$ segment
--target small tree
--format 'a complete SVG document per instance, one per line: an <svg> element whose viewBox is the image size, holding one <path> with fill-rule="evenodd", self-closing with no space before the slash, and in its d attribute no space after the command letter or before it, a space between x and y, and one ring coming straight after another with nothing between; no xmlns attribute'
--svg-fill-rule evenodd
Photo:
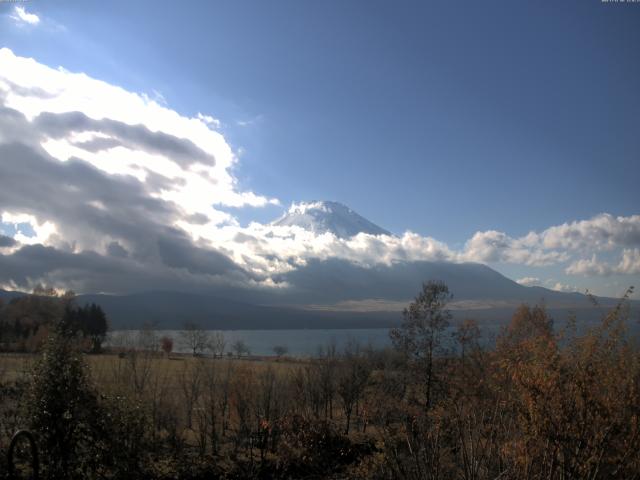
<svg viewBox="0 0 640 480"><path fill-rule="evenodd" d="M173 349L173 347L174 343L172 338L168 336L163 336L160 340L161 350L165 353L167 357L169 357Z"/></svg>
<svg viewBox="0 0 640 480"><path fill-rule="evenodd" d="M537 306L531 307L524 304L519 306L513 315L511 321L501 332L497 340L497 346L499 350L510 349L515 349L522 343L528 340L540 338L549 339L553 336L553 321L548 314L544 306Z"/></svg>
<svg viewBox="0 0 640 480"><path fill-rule="evenodd" d="M93 303L85 308L86 322L86 335L91 339L92 351L94 353L98 353L100 352L108 330L108 323L106 315L100 306Z"/></svg>
<svg viewBox="0 0 640 480"><path fill-rule="evenodd" d="M273 351L276 355L279 358L285 355L289 352L288 347L284 345L277 345L273 347Z"/></svg>
<svg viewBox="0 0 640 480"><path fill-rule="evenodd" d="M418 374L424 386L425 399L424 404L427 409L431 407L433 400L433 388L437 378L434 366L434 357L442 348L442 334L449 324L452 315L445 307L452 297L447 286L442 282L430 281L422 285L422 290L412 303L403 311L404 321L400 327L391 330L390 335L395 348L404 353L412 366L416 367Z"/></svg>
<svg viewBox="0 0 640 480"><path fill-rule="evenodd" d="M238 358L245 354L249 355L250 354L250 350L246 343L243 340L239 339L233 343L232 348Z"/></svg>
<svg viewBox="0 0 640 480"><path fill-rule="evenodd" d="M346 420L345 431L345 435L349 434L350 425L353 411L364 394L365 389L368 383L371 372L371 366L365 357L361 354L359 346L354 342L350 342L347 346L343 357L340 362L340 366L338 370L337 393L342 401L342 405Z"/></svg>
<svg viewBox="0 0 640 480"><path fill-rule="evenodd" d="M481 336L479 327L476 321L472 319L465 319L457 328L453 335L454 338L459 345L462 363L464 364L465 356L469 350L477 350L479 346L478 340Z"/></svg>
<svg viewBox="0 0 640 480"><path fill-rule="evenodd" d="M202 391L203 385L203 359L198 359L191 362L183 362L181 374L179 376L179 384L182 395L183 404L185 409L186 428L192 429L193 412L195 408Z"/></svg>
<svg viewBox="0 0 640 480"><path fill-rule="evenodd" d="M49 337L42 357L35 366L32 376L32 384L27 404L27 414L33 430L39 433L40 447L48 461L47 477L52 478L72 478L80 476L80 471L92 467L86 464L97 460L94 448L98 442L96 435L96 420L103 416L98 414L98 404L97 397L90 385L87 369L69 331L60 323Z"/></svg>
<svg viewBox="0 0 640 480"><path fill-rule="evenodd" d="M185 344L192 352L193 356L199 356L210 344L210 338L209 333L198 324L193 322L184 322L184 329L180 334Z"/></svg>
<svg viewBox="0 0 640 480"><path fill-rule="evenodd" d="M108 327L108 323L106 315L102 308L94 303L78 307L69 302L65 306L63 319L68 329L73 333L81 333L84 337L89 339L92 353L99 353L106 338Z"/></svg>
<svg viewBox="0 0 640 480"><path fill-rule="evenodd" d="M226 346L226 340L223 333L217 330L212 336L210 344L210 348L212 351L214 357L218 357L222 358L224 354Z"/></svg>
<svg viewBox="0 0 640 480"><path fill-rule="evenodd" d="M142 329L138 331L137 337L135 340L134 348L141 351L149 354L153 354L157 352L160 346L157 328L157 322L153 321L144 323Z"/></svg>

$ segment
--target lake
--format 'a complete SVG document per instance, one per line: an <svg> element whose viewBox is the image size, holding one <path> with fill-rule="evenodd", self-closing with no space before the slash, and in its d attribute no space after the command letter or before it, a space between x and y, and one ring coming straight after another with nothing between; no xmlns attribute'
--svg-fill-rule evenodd
<svg viewBox="0 0 640 480"><path fill-rule="evenodd" d="M354 340L363 346L371 346L378 349L392 346L387 327L373 329L302 329L280 330L227 330L221 331L226 341L227 351L231 351L231 345L238 340L242 340L250 349L251 355L264 356L274 355L274 346L285 346L288 350L288 355L300 357L317 355L320 347L325 347L334 343L339 351L343 350L347 343ZM177 353L191 353L189 347L183 340L182 330L160 330L151 332L136 330L111 332L107 341L107 345L116 346L125 346L145 345L158 346L160 337L167 336L173 339L174 343L173 351ZM496 326L491 325L483 329L484 342L492 342L498 330ZM446 338L450 338L453 328L444 334ZM208 331L211 335L217 331Z"/></svg>
<svg viewBox="0 0 640 480"><path fill-rule="evenodd" d="M317 356L319 348L334 344L340 352L348 343L355 340L362 346L370 346L379 349L392 346L388 328L372 328L370 329L298 329L230 330L222 330L226 343L226 351L232 351L231 345L241 339L250 349L251 355L260 356L273 356L275 346L285 346L288 350L288 355L299 357ZM171 337L174 342L173 351L177 353L192 353L185 341L181 330L158 330L154 331L136 330L117 330L109 333L106 346L130 348L159 348L159 339L163 336ZM481 337L480 344L491 347L505 322L483 322L480 326ZM578 322L577 329L580 334L599 324L598 316L593 316ZM637 321L627 321L627 334L633 342L638 342L640 327ZM443 334L443 342L453 348L452 335L456 327L451 325ZM556 329L561 329L566 322L562 319L554 322ZM210 335L219 331L210 329Z"/></svg>

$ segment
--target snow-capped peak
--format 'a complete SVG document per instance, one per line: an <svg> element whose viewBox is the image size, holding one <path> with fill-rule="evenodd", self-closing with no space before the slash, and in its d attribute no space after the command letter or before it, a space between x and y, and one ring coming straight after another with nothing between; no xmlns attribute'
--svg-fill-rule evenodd
<svg viewBox="0 0 640 480"><path fill-rule="evenodd" d="M330 232L341 238L348 238L361 233L365 233L373 235L391 235L391 233L367 220L348 207L338 202L322 201L305 202L293 203L285 215L272 223L277 226L297 226L318 234Z"/></svg>

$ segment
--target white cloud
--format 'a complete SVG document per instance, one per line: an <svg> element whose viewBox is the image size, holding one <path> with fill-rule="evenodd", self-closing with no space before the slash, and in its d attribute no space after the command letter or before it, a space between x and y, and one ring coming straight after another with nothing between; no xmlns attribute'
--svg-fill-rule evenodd
<svg viewBox="0 0 640 480"><path fill-rule="evenodd" d="M624 249L621 261L620 262L617 267L617 273L628 274L640 274L640 249L636 248L634 249Z"/></svg>
<svg viewBox="0 0 640 480"><path fill-rule="evenodd" d="M222 227L209 236L209 241L219 249L226 250L235 262L258 274L267 275L286 272L306 264L310 259L319 259L340 258L367 267L380 264L389 265L401 261L453 261L456 255L445 244L434 239L407 232L400 237L384 235L376 236L362 233L349 238L340 238L330 233L319 234L294 226L276 226L253 223L245 228L230 226Z"/></svg>
<svg viewBox="0 0 640 480"><path fill-rule="evenodd" d="M251 126L261 122L264 120L264 115L261 114L246 120L238 120L236 121L236 125L243 127Z"/></svg>
<svg viewBox="0 0 640 480"><path fill-rule="evenodd" d="M532 233L524 237L518 238L513 238L502 232L491 230L489 231L475 233L471 239L467 241L465 248L461 255L461 260L485 263L489 262L493 263L497 262L519 264L534 266L542 266L554 264L564 261L568 258L566 253L554 250L546 250L536 241L536 234Z"/></svg>
<svg viewBox="0 0 640 480"><path fill-rule="evenodd" d="M587 220L576 221L548 228L540 234L541 244L546 248L555 249L559 248L567 250L611 250L618 247L628 247L640 245L640 215L633 215L628 217L616 216L604 213Z"/></svg>
<svg viewBox="0 0 640 480"><path fill-rule="evenodd" d="M532 286L539 285L541 284L541 280L537 277L522 277L524 278L517 279L516 282L521 285L526 286Z"/></svg>
<svg viewBox="0 0 640 480"><path fill-rule="evenodd" d="M444 243L433 238L407 232L400 236L360 234L350 238L341 238L329 233L319 234L294 226L278 226L253 223L247 227L230 225L214 230L203 230L200 234L218 248L225 251L238 264L259 275L271 275L294 270L306 264L311 259L339 258L367 267L378 265L391 265L397 262L432 261L495 263L511 263L538 267L542 266L560 264L572 259L572 250L546 249L541 241L542 235L534 232L518 238L511 237L502 232L492 231L478 232L467 242L462 250L454 250ZM619 265L610 266L595 256L591 259L577 261L566 269L568 274L603 275L614 269L617 273L637 274L640 266L640 249L626 249ZM530 286L544 283L539 277L529 276L517 280L520 284ZM556 290L575 291L576 287L558 282L550 286ZM295 203L290 209L295 211L301 207ZM624 223L627 218L618 218Z"/></svg>
<svg viewBox="0 0 640 480"><path fill-rule="evenodd" d="M229 216L213 209L211 205L235 206L261 206L278 201L245 191L240 191L231 170L238 159L223 136L209 127L217 124L213 117L199 113L195 118L185 117L145 95L130 92L80 73L71 73L62 68L52 69L33 60L16 56L8 48L0 49L0 91L5 97L5 105L22 113L31 121L39 115L46 114L53 116L68 114L67 123L54 135L42 139L41 144L50 154L63 162L72 157L78 158L112 175L120 174L131 175L144 182L153 172L169 180L162 189L153 194L159 198L176 203L188 214L200 214L208 217L210 226L229 220ZM170 140L173 146L182 143L185 150L197 151L202 155L186 165L166 150L166 145ZM128 128L160 142L156 148L137 142L133 144L131 134L126 138L120 137ZM95 147L97 139L106 138L112 141L111 147L87 148L88 143ZM97 130L106 126L111 133L107 136ZM84 117L79 120L73 116L73 112L81 112Z"/></svg>
<svg viewBox="0 0 640 480"><path fill-rule="evenodd" d="M563 292L576 292L579 290L577 287L566 284L564 284L560 282L557 282L551 286L551 289L556 291Z"/></svg>
<svg viewBox="0 0 640 480"><path fill-rule="evenodd" d="M541 232L530 232L525 236L514 238L505 233L491 230L477 233L466 243L464 251L459 254L462 260L486 263L507 263L534 266L543 266L560 264L571 260L575 254L592 255L590 259L574 260L566 269L566 273L585 275L608 275L612 273L634 274L638 273L637 258L634 253L640 245L640 214L626 217L607 214L599 214L589 219L577 221L547 228ZM597 259L596 252L620 250L624 249L624 257L619 265L611 265Z"/></svg>
<svg viewBox="0 0 640 480"><path fill-rule="evenodd" d="M52 235L56 235L56 227L52 222L46 221L41 222L37 220L35 216L28 214L3 211L5 212L0 212L0 222L13 225L17 233L13 237L18 243L25 245L46 244ZM20 230L20 224L25 224L30 226L35 235L30 235Z"/></svg>
<svg viewBox="0 0 640 480"><path fill-rule="evenodd" d="M221 125L221 121L209 115L207 115L203 114L199 112L197 114L197 118L202 121L211 126L214 128L219 129Z"/></svg>
<svg viewBox="0 0 640 480"><path fill-rule="evenodd" d="M606 276L614 274L625 274L629 275L640 274L640 249L637 248L633 249L623 249L619 263L615 264L610 264L599 260L594 253L590 259L582 259L575 261L568 266L565 271L567 274L589 276Z"/></svg>
<svg viewBox="0 0 640 480"><path fill-rule="evenodd" d="M594 253L590 259L580 259L571 263L565 270L565 273L572 275L594 276L595 275L609 275L613 272L613 268L608 264L599 260Z"/></svg>
<svg viewBox="0 0 640 480"><path fill-rule="evenodd" d="M31 13L27 12L25 8L21 6L15 6L10 16L16 23L21 24L33 25L34 26L40 23L40 19L38 15Z"/></svg>

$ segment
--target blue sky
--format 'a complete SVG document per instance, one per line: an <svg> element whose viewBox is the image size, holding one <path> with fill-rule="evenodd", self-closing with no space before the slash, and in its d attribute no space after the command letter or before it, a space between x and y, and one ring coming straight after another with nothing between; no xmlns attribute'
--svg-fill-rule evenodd
<svg viewBox="0 0 640 480"><path fill-rule="evenodd" d="M209 114L221 121L220 131L240 158L232 170L240 189L279 200L282 206L227 208L245 226L249 220L269 221L293 201L324 199L343 202L367 218L398 235L408 230L461 249L476 232L495 230L515 238L568 222L585 220L602 213L625 217L638 214L640 167L640 56L640 4L611 4L593 0L553 2L291 1L131 2L26 2L18 4L39 17L38 25L14 21L16 3L0 3L0 45L42 64L88 75L133 92L144 92L183 115ZM586 288L593 284L613 294L638 275L598 278L568 278L563 264L532 271L530 266L500 262L495 267L513 278L538 277ZM599 259L615 258L605 251Z"/></svg>

